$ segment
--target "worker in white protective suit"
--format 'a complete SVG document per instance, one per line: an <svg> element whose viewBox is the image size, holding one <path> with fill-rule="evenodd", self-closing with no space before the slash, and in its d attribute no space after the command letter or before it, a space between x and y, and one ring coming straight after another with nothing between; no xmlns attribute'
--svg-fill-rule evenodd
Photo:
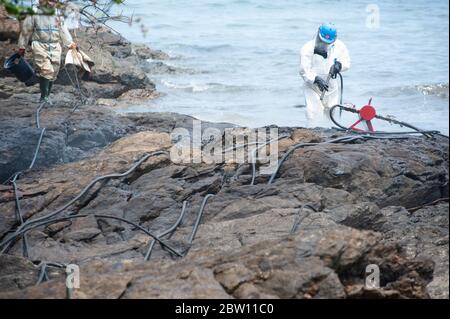
<svg viewBox="0 0 450 319"><path fill-rule="evenodd" d="M348 50L344 43L337 39L337 31L333 24L324 24L320 26L315 39L308 42L301 48L300 74L305 82L304 89L308 121L310 126L326 126L324 119L327 119L329 115L329 109L334 105L339 104L340 96L337 78L338 73L346 71L350 68L351 62Z"/></svg>
<svg viewBox="0 0 450 319"><path fill-rule="evenodd" d="M64 18L55 9L58 1L52 0L39 0L39 4L36 14L28 16L23 22L18 44L19 46L19 54L25 55L25 51L30 39L33 56L37 70L36 72L39 79L41 96L41 102L49 103L48 96L49 98L53 83L56 79L60 69L62 48L60 43L70 49L77 48L64 22Z"/></svg>

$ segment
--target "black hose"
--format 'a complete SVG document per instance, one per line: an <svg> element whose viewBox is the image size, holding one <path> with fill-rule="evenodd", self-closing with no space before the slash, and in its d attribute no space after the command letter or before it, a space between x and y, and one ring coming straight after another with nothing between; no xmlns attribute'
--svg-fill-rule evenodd
<svg viewBox="0 0 450 319"><path fill-rule="evenodd" d="M17 219L20 223L21 226L24 222L20 204L20 201L18 195L18 191L16 182L15 180L11 182L13 186L14 197L15 201L16 215ZM22 253L23 251L23 257L28 258L29 256L29 249L28 240L26 235L22 235L23 243L23 248Z"/></svg>
<svg viewBox="0 0 450 319"><path fill-rule="evenodd" d="M155 235L141 226L124 218L113 216L97 214L83 214L81 215L73 215L59 218L45 221L31 225L26 228L20 230L15 236L16 237L26 233L27 232L38 227L45 226L65 221L79 218L83 218L87 217L92 216L96 218L111 219L117 220L131 225L140 230L157 241L163 246L167 248L170 252L180 257L184 256L175 249ZM0 245L1 246L7 244L14 238L10 238Z"/></svg>
<svg viewBox="0 0 450 319"><path fill-rule="evenodd" d="M281 166L284 162L289 156L292 153L297 149L309 146L315 146L320 144L329 143L349 142L362 138L359 136L344 136L346 137L342 137L331 140L326 142L316 143L303 143L295 145L289 150L286 152L279 162L276 169L272 174L269 180L268 184L272 184Z"/></svg>
<svg viewBox="0 0 450 319"><path fill-rule="evenodd" d="M350 133L361 134L368 135L366 134L375 135L404 135L417 134L421 134L427 137L430 137L434 135L443 136L441 137L450 138L436 130L422 130L408 123L403 122L382 117L382 120L390 121L394 121L395 124L406 127L410 128L414 131L389 132L381 131L374 132L366 131L361 131L353 129L347 128L339 123L334 117L334 111L337 107L341 109L346 107L341 104L337 104L331 108L329 113L331 121L339 128L336 129Z"/></svg>
<svg viewBox="0 0 450 319"><path fill-rule="evenodd" d="M276 169L272 174L269 180L268 184L272 184L275 179L278 172L282 165L291 154L296 150L300 148L311 146L316 146L322 144L346 143L349 143L357 140L374 139L407 139L407 136L403 136L397 137L398 136L390 137L386 137L366 135L358 135L354 136L347 136L341 137L328 141L317 143L303 143L295 145L290 149L286 152L279 162Z"/></svg>
<svg viewBox="0 0 450 319"><path fill-rule="evenodd" d="M78 92L82 103L84 103L86 99L86 97L82 92L81 85L78 79L78 75L77 74L76 69L74 69L74 74L76 81L76 83L74 82L67 69L67 66L65 66L64 69L72 85Z"/></svg>
<svg viewBox="0 0 450 319"><path fill-rule="evenodd" d="M448 139L449 137L445 135L440 133L439 131L434 130L430 130L410 131L390 132L380 131L376 132L362 131L352 130L340 128L335 128L333 129L351 134L351 133L358 134L382 135L412 135L417 134L426 135L427 138L428 136L429 135L427 134L440 136Z"/></svg>
<svg viewBox="0 0 450 319"><path fill-rule="evenodd" d="M184 201L183 204L182 210L180 215L176 222L168 229L162 233L158 234L158 238L161 238L167 235L171 235L178 227L181 223L184 217L186 210L187 205L187 201ZM148 261L150 259L152 251L157 240L153 239L149 246L149 247L146 254L144 258L145 261Z"/></svg>
<svg viewBox="0 0 450 319"><path fill-rule="evenodd" d="M440 133L435 133L434 135L440 136L444 138L449 139L449 136L446 135L439 132Z"/></svg>
<svg viewBox="0 0 450 319"><path fill-rule="evenodd" d="M304 205L299 209L297 217L290 232L291 235L295 233L296 232L298 227L303 221L305 219L310 216L311 212L309 211L304 215L303 216L301 215L300 214L304 208L308 208L314 212L317 212L317 210L312 206L308 204L307 204L305 205Z"/></svg>
<svg viewBox="0 0 450 319"><path fill-rule="evenodd" d="M23 174L33 169L34 166L37 159L42 142L44 134L46 130L45 128L42 128L38 140L31 162L28 168L23 171L19 171L15 173L9 178L5 182L5 184L10 182L13 186L16 213L18 221L22 226L24 222L19 199L18 194L18 190L16 182L19 177ZM36 111L36 125L39 130L40 128L40 113L43 107L45 106L46 102L42 102L39 106ZM28 245L28 241L26 236L24 234L23 239L23 257L29 257ZM9 249L9 245L5 248L5 249Z"/></svg>
<svg viewBox="0 0 450 319"><path fill-rule="evenodd" d="M0 243L0 247L3 247L7 244L12 241L12 239L17 237L20 232L29 225L41 222L50 219L59 214L69 207L82 197L86 193L99 181L113 178L117 178L124 177L128 175L132 172L141 164L150 157L163 154L168 154L164 151L158 151L144 156L130 168L130 169L123 173L116 173L98 177L91 181L76 197L71 200L66 204L54 211L41 217L27 220L17 228L15 232L2 242ZM5 247L0 254L5 252L5 250L9 247Z"/></svg>
<svg viewBox="0 0 450 319"><path fill-rule="evenodd" d="M335 125L342 130L359 134L363 134L386 135L393 135L397 134L401 135L419 133L425 135L426 137L430 137L433 135L438 135L448 139L449 137L435 130L422 130L408 123L403 122L395 120L395 124L406 127L410 128L416 132L384 132L380 131L378 132L360 131L347 128L343 126L338 122L334 119L333 112L336 107L340 107L340 113L341 115L343 105L343 101L344 83L343 77L341 73L338 73L340 80L340 101L338 105L333 106L330 110L330 118ZM392 121L392 120L382 117L383 120Z"/></svg>
<svg viewBox="0 0 450 319"><path fill-rule="evenodd" d="M191 234L188 240L189 245L192 245L192 243L195 238L201 219L202 218L204 209L209 198L215 196L214 194L209 194L205 196L202 202L201 206L199 210L198 215Z"/></svg>
<svg viewBox="0 0 450 319"><path fill-rule="evenodd" d="M44 127L41 131L36 148L31 163L29 167L25 172L29 171L34 167L35 163L36 160L39 152L40 146L41 146L43 137L46 130Z"/></svg>
<svg viewBox="0 0 450 319"><path fill-rule="evenodd" d="M48 281L49 279L46 269L47 269L47 264L45 263L43 263L40 268L39 276L37 281L35 285L39 285L44 281Z"/></svg>
<svg viewBox="0 0 450 319"><path fill-rule="evenodd" d="M249 185L254 185L256 178L256 163L257 157L256 159L256 154L260 149L273 142L274 141L278 141L282 139L286 138L290 136L289 134L284 134L275 139L273 139L256 148L252 151L252 157L251 161L252 165L252 175L251 184Z"/></svg>
<svg viewBox="0 0 450 319"><path fill-rule="evenodd" d="M16 181L17 181L18 178L25 173L29 172L34 166L38 156L41 144L42 144L43 137L46 129L42 128L40 134L32 159L28 168L22 171L18 171L13 174L1 184L5 185Z"/></svg>
<svg viewBox="0 0 450 319"><path fill-rule="evenodd" d="M36 111L36 126L37 128L41 128L40 125L40 112L44 106L45 106L47 102L41 102L39 106Z"/></svg>
<svg viewBox="0 0 450 319"><path fill-rule="evenodd" d="M49 279L48 273L47 272L47 268L51 267L56 268L60 268L62 269L67 267L67 265L59 263L51 262L42 262L36 267L39 267L39 274L38 279L35 285L37 285L36 286L40 284L44 281L48 281Z"/></svg>
<svg viewBox="0 0 450 319"><path fill-rule="evenodd" d="M159 151L150 154L146 154L129 169L125 172L121 173L114 173L107 175L101 176L94 179L74 198L68 202L68 203L54 211L44 216L35 219L29 220L25 222L24 226L41 221L47 219L51 218L60 213L69 207L82 197L86 193L98 182L104 180L115 178L119 178L127 176L135 170L145 161L149 158L157 155L168 154L164 151Z"/></svg>
<svg viewBox="0 0 450 319"><path fill-rule="evenodd" d="M67 265L53 262L43 262L38 265L39 269L39 274L38 279L35 285L37 285L36 286L40 284L44 281L48 281L49 279L48 273L47 272L47 268L51 267L55 268L59 268L62 269L67 267Z"/></svg>

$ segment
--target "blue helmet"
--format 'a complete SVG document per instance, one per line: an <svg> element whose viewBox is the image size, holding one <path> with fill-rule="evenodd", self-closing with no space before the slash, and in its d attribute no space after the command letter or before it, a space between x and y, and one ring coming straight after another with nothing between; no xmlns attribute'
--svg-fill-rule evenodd
<svg viewBox="0 0 450 319"><path fill-rule="evenodd" d="M336 27L332 24L322 24L319 28L319 33L318 31L319 37L324 43L331 44L335 42L337 38L337 32Z"/></svg>

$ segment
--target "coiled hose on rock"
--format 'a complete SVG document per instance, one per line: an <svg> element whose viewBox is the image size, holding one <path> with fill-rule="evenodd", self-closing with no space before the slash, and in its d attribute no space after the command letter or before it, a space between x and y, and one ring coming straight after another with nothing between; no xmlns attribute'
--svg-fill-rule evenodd
<svg viewBox="0 0 450 319"><path fill-rule="evenodd" d="M410 128L413 131L397 132L387 132L381 131L375 132L355 130L355 129L348 128L342 125L335 119L334 115L334 111L339 108L341 114L343 110L353 113L359 114L357 109L349 107L343 105L344 80L342 74L338 73L340 80L340 100L339 104L333 106L329 111L331 121L337 126L337 129L350 133L360 134L383 135L402 135L415 134L419 133L427 137L431 137L434 135L440 136L448 139L449 137L436 130L423 130L416 127L408 123L394 119L394 118L377 115L376 114L375 118L394 124L404 127Z"/></svg>

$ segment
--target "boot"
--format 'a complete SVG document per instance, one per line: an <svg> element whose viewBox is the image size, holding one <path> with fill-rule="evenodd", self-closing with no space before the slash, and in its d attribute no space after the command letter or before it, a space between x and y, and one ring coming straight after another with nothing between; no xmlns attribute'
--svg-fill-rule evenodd
<svg viewBox="0 0 450 319"><path fill-rule="evenodd" d="M52 88L54 81L49 81L49 83L47 95L47 103L51 105L53 105L53 104L49 98L49 97L51 93Z"/></svg>
<svg viewBox="0 0 450 319"><path fill-rule="evenodd" d="M50 81L49 84L48 90L48 94L47 96L48 98L51 93L52 88L54 81Z"/></svg>
<svg viewBox="0 0 450 319"><path fill-rule="evenodd" d="M41 92L40 102L48 102L48 94L49 90L50 80L49 80L45 78L41 77L39 78L40 88L40 94Z"/></svg>

